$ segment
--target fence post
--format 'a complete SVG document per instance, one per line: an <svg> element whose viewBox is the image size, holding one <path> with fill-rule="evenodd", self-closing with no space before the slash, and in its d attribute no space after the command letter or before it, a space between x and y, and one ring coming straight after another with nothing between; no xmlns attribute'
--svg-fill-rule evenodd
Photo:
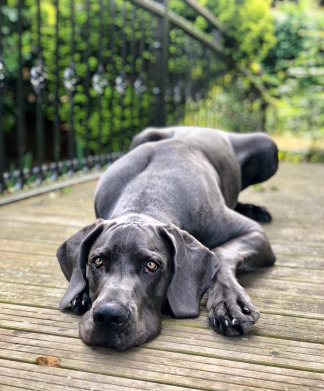
<svg viewBox="0 0 324 391"><path fill-rule="evenodd" d="M6 186L4 178L5 164L5 157L4 150L5 152L4 139L5 141L2 114L3 116L3 90L5 86L6 76L5 65L2 59L2 32L0 27L0 194L6 189ZM2 11L0 6L0 26L2 25Z"/></svg>
<svg viewBox="0 0 324 391"><path fill-rule="evenodd" d="M158 52L157 55L156 63L158 75L157 82L158 82L157 89L157 99L156 112L157 126L166 126L167 117L165 97L168 74L169 43L169 18L168 14L169 0L161 0L161 2L165 8L165 12L163 16L158 19L157 33L157 37L158 41L155 42L155 46Z"/></svg>
<svg viewBox="0 0 324 391"><path fill-rule="evenodd" d="M24 158L26 151L26 133L25 129L24 106L24 99L23 101L24 94L23 89L24 85L23 76L23 67L22 44L22 35L23 31L22 10L24 4L24 0L18 0L18 19L17 23L18 43L18 55L19 73L18 73L16 90L17 100L16 105L17 103L17 143L18 157L17 161L18 171L18 176L17 181L15 186L17 190L22 188L25 184L24 163Z"/></svg>
<svg viewBox="0 0 324 391"><path fill-rule="evenodd" d="M262 99L261 108L261 130L262 132L266 132L266 115L268 104L264 99Z"/></svg>

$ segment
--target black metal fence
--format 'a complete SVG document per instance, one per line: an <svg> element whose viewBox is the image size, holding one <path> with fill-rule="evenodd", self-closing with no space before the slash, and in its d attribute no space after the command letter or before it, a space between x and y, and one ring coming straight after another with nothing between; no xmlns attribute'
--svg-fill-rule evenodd
<svg viewBox="0 0 324 391"><path fill-rule="evenodd" d="M169 10L166 0L159 3L149 0L52 0L44 2L38 0L17 0L14 8L11 0L0 7L0 193L55 180L63 175L72 176L75 172L99 169L116 159L128 146L133 135L147 126L180 125L205 126L236 131L252 131L263 130L264 122L263 114L264 102L260 89L252 79L226 55L219 42L219 34L207 35L198 30L189 22Z"/></svg>

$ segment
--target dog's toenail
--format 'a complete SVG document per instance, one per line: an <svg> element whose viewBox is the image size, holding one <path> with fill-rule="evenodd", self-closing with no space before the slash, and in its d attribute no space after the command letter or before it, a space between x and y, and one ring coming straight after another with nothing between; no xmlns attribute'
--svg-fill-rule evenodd
<svg viewBox="0 0 324 391"><path fill-rule="evenodd" d="M215 328L217 328L219 324L218 320L216 319L214 319L213 324Z"/></svg>
<svg viewBox="0 0 324 391"><path fill-rule="evenodd" d="M260 316L260 313L256 311L254 312L252 312L251 315L255 323L259 320Z"/></svg>
<svg viewBox="0 0 324 391"><path fill-rule="evenodd" d="M229 325L229 321L227 320L225 320L225 324L228 328Z"/></svg>
<svg viewBox="0 0 324 391"><path fill-rule="evenodd" d="M250 312L249 308L245 306L243 309L245 312L249 313Z"/></svg>
<svg viewBox="0 0 324 391"><path fill-rule="evenodd" d="M234 326L239 324L239 321L237 319L233 319L232 321L232 325L234 325Z"/></svg>
<svg viewBox="0 0 324 391"><path fill-rule="evenodd" d="M77 300L76 299L72 301L72 305L73 307L76 306Z"/></svg>

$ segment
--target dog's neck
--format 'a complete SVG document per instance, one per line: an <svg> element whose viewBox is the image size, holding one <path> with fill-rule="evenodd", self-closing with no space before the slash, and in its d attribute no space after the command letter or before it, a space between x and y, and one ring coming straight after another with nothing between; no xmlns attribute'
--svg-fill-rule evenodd
<svg viewBox="0 0 324 391"><path fill-rule="evenodd" d="M113 214L107 218L104 217L104 219L109 220L114 220L123 223L129 224L133 223L137 223L142 225L149 224L154 224L154 225L158 224L177 225L177 222L168 217L163 214L155 214L153 215L149 213L133 213L128 211L124 213Z"/></svg>
<svg viewBox="0 0 324 391"><path fill-rule="evenodd" d="M124 214L120 214L116 216L112 216L109 220L118 222L118 224L138 224L143 225L150 224L164 224L165 222L159 220L146 214L138 213L126 213Z"/></svg>

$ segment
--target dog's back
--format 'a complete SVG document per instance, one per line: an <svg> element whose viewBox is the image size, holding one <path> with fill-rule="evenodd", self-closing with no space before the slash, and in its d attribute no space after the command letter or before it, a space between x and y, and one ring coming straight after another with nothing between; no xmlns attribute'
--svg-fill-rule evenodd
<svg viewBox="0 0 324 391"><path fill-rule="evenodd" d="M150 129L144 131L134 138L130 152L111 166L102 177L98 185L95 204L97 217L101 217L106 219L129 213L143 213L167 223L172 223L182 226L197 226L197 220L206 221L206 216L213 214L224 202L231 207L235 206L240 187L240 175L238 166L223 133L208 129L203 129L198 133L193 129L173 128L164 130ZM191 224L193 218L195 223Z"/></svg>

